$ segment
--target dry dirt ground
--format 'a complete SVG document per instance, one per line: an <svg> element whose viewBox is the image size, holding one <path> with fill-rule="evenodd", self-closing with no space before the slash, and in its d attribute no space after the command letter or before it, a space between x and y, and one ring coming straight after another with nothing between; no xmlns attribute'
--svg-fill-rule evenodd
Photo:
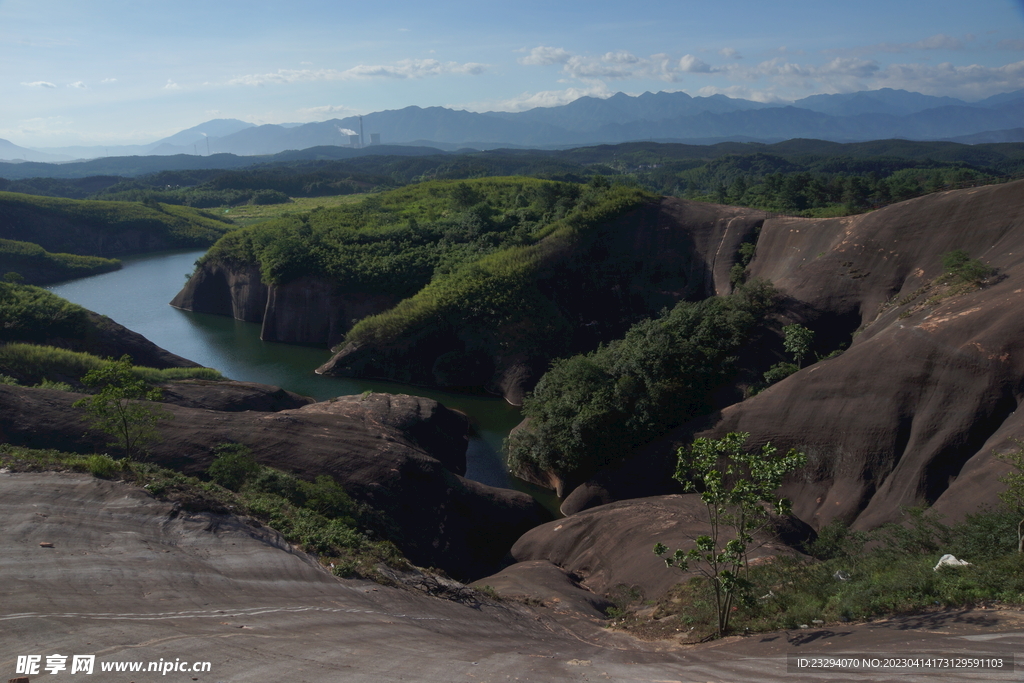
<svg viewBox="0 0 1024 683"><path fill-rule="evenodd" d="M344 682L629 681L657 683L727 681L1024 681L1024 673L888 671L864 673L797 673L787 671L787 655L907 656L925 653L949 657L992 655L1008 659L1024 650L1024 618L1019 612L986 610L943 613L833 629L813 629L728 639L690 649L667 643L643 643L603 629L598 622L512 603L474 602L462 604L362 581L337 579L272 533L233 517L180 513L141 490L79 474L0 474L0 680L17 678L18 656L39 655L43 666L31 681L135 681ZM161 661L210 662L210 672L104 673L102 664ZM95 655L94 674L70 673L72 655ZM66 655L69 669L52 675L45 670L47 656Z"/></svg>

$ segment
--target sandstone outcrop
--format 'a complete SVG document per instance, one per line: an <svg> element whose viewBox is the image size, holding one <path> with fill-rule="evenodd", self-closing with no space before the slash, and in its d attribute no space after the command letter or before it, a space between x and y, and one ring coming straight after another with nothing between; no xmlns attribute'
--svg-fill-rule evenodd
<svg viewBox="0 0 1024 683"><path fill-rule="evenodd" d="M370 293L363 294L339 293L333 283L316 277L304 276L283 285L263 283L259 265L230 261L203 264L170 303L174 307L186 310L229 316L244 321L262 324L261 339L276 342L330 346L339 343L355 321L390 308L398 301L392 296Z"/></svg>
<svg viewBox="0 0 1024 683"><path fill-rule="evenodd" d="M212 448L225 442L245 444L259 462L308 478L329 474L356 499L367 503L385 515L394 541L414 563L443 568L454 576L471 579L494 572L518 536L549 518L543 508L526 494L490 487L465 479L443 465L442 461L464 466L466 420L427 399L369 400L328 401L275 412L229 412L162 404L171 417L158 425L162 439L150 448L151 461L194 475L203 472L213 460ZM81 395L49 390L0 385L0 441L36 448L54 448L75 452L105 452L106 435L86 431L83 412L70 406ZM444 439L436 434L459 424L460 431ZM399 404L406 405L411 414L404 414Z"/></svg>
<svg viewBox="0 0 1024 683"><path fill-rule="evenodd" d="M505 595L523 595L550 602L554 597L581 612L605 609L609 605L604 596L618 592L632 592L648 598L657 598L681 580L680 572L666 568L664 561L651 551L657 542L661 542L673 549L689 550L697 536L707 532L707 515L705 507L697 494L652 497L620 501L547 523L529 531L516 542L510 553L516 563L494 576L478 580L477 585L490 585ZM791 547L809 540L813 533L808 526L794 519L777 520L781 538L764 532L755 538L752 558L796 553ZM553 579L550 567L556 567L563 575L560 581Z"/></svg>
<svg viewBox="0 0 1024 683"><path fill-rule="evenodd" d="M900 508L928 503L952 521L996 500L997 478L1008 468L992 456L1009 445L1010 437L1024 437L1024 419L1019 408L1024 391L1024 181L930 195L859 216L822 220L779 218L765 222L750 269L752 275L770 279L786 296L786 318L809 326L831 346L855 332L850 349L835 358L814 363L758 395L682 427L614 469L602 473L567 497L562 511L572 513L616 500L674 490L671 475L676 448L697 436L717 436L732 431L751 432L751 444L771 442L780 449L799 448L809 454L809 467L792 477L783 489L794 501L794 513L817 528L837 517L864 529L900 519ZM942 273L942 254L961 248L999 271L982 289L957 293L935 282Z"/></svg>
<svg viewBox="0 0 1024 683"><path fill-rule="evenodd" d="M193 379L168 382L161 385L163 402L190 408L198 408L217 411L240 412L248 411L271 412L297 408L314 403L314 399L285 390L279 387L251 382L245 382L226 380L208 380Z"/></svg>

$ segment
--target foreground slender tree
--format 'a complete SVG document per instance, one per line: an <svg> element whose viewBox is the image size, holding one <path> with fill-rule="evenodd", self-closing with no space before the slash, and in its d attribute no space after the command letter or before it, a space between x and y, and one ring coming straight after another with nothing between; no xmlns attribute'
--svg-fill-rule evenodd
<svg viewBox="0 0 1024 683"><path fill-rule="evenodd" d="M1013 466L1014 470L1001 477L999 481L1007 486L1006 490L999 494L1001 500L1008 510L1021 518L1017 525L1018 545L1018 553L1024 553L1024 441L1015 440L1018 449L999 455L1000 459Z"/></svg>
<svg viewBox="0 0 1024 683"><path fill-rule="evenodd" d="M113 438L109 445L120 448L128 459L140 459L145 455L147 445L160 439L156 427L158 421L171 417L166 411L150 403L162 399L162 392L135 375L131 359L127 354L116 360L108 360L103 365L88 372L82 379L82 383L89 387L98 389L97 393L77 401L72 405L85 409L91 421L91 428L104 432Z"/></svg>
<svg viewBox="0 0 1024 683"><path fill-rule="evenodd" d="M784 476L806 463L806 456L794 449L781 456L776 456L777 449L768 443L751 453L743 449L748 433L730 433L719 439L698 438L690 446L679 449L677 468L674 478L688 491L698 492L707 509L709 532L694 539L694 547L687 551L679 549L665 557L671 549L659 542L654 548L655 554L664 557L667 566L686 571L693 565L709 582L713 590L718 615L717 634L720 638L727 632L733 606L737 598L751 586L747 577L748 555L755 536L771 524L769 509L780 515L790 514L789 500L775 496Z"/></svg>

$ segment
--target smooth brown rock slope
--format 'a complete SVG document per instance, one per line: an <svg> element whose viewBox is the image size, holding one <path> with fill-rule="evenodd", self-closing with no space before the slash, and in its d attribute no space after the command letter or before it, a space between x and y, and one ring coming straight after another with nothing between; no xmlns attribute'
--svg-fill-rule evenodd
<svg viewBox="0 0 1024 683"><path fill-rule="evenodd" d="M170 417L159 424L161 440L151 446L151 461L191 474L201 473L213 460L212 448L223 442L246 444L259 462L308 478L327 474L343 485L351 495L384 513L390 525L390 536L412 561L423 566L437 566L460 578L475 578L494 571L512 544L524 532L549 518L541 506L526 494L495 488L464 479L452 470L465 470L466 421L428 398L371 396L365 401L356 396L273 412L230 412L163 404ZM57 391L0 385L0 441L36 448L51 448L86 453L107 451L106 435L87 432L82 411L70 406L80 395Z"/></svg>
<svg viewBox="0 0 1024 683"><path fill-rule="evenodd" d="M677 570L667 569L664 561L651 551L659 541L674 549L688 550L694 547L693 539L707 531L706 507L696 494L648 497L615 502L550 522L530 530L515 543L509 555L516 561L497 575L478 580L475 585L490 585L506 596L522 595L542 600L546 604L563 603L565 607L587 615L610 606L606 596L633 592L635 598L657 598L684 578ZM751 556L755 558L781 554L795 554L791 547L808 540L812 532L808 526L795 519L774 519L773 533L760 532L752 545Z"/></svg>
<svg viewBox="0 0 1024 683"><path fill-rule="evenodd" d="M1009 437L1024 437L1024 412L1017 410L1024 395L1024 181L926 196L860 216L823 220L779 218L765 222L750 274L770 279L786 296L786 315L835 340L856 332L850 349L837 358L815 363L758 395L682 427L612 471L605 472L569 495L562 510L571 513L613 500L672 491L670 474L676 448L696 436L716 436L732 431L751 432L751 443L800 448L809 454L809 466L785 484L796 515L818 528L837 516L863 529L899 519L902 507L928 503L951 520L997 500L998 476L1007 470L992 454L1008 446ZM952 296L934 281L942 274L941 255L960 248L998 269L998 276L979 290Z"/></svg>

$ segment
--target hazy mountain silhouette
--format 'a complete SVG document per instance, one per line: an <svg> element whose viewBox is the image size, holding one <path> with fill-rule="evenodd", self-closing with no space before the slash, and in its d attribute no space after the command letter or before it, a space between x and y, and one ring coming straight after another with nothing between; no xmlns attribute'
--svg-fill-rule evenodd
<svg viewBox="0 0 1024 683"><path fill-rule="evenodd" d="M375 133L383 144L436 144L443 147L464 146L480 149L509 146L562 147L643 140L698 142L732 140L774 142L794 138L812 138L842 142L897 138L917 140L981 140L1016 139L1024 113L1024 90L1000 94L972 104L952 97L937 97L901 90L885 89L855 93L811 96L787 105L762 103L722 96L692 97L682 92L645 93L636 97L620 93L606 99L584 97L562 106L531 109L523 112L471 112L440 107L411 107L313 123L257 126L234 119L212 120L147 145L49 149L45 152L63 154L65 159L105 156L200 154L264 155L319 146L350 146L349 131L364 131L362 146L367 146ZM0 147L0 158L35 160L30 152L9 144Z"/></svg>

